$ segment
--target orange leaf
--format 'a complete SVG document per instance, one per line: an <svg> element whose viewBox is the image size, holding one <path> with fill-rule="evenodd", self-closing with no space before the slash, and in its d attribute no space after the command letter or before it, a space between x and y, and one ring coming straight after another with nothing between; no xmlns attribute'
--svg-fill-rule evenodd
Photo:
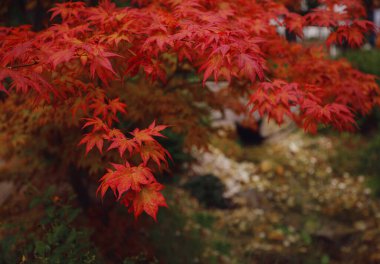
<svg viewBox="0 0 380 264"><path fill-rule="evenodd" d="M125 198L122 203L126 205L131 205L130 210L134 212L135 217L137 217L144 211L149 215L157 222L157 214L159 206L168 207L164 197L160 192L163 188L163 185L156 183L152 183L143 187L140 192L136 192Z"/></svg>
<svg viewBox="0 0 380 264"><path fill-rule="evenodd" d="M130 166L128 162L124 165L120 164L112 164L116 170L115 171L108 169L108 172L102 177L100 181L102 182L98 189L101 193L102 198L109 187L110 187L119 200L123 194L129 190L140 191L143 185L151 183L155 181L155 179L150 169L142 165L136 166Z"/></svg>
<svg viewBox="0 0 380 264"><path fill-rule="evenodd" d="M107 137L103 134L97 133L89 133L85 135L79 143L78 145L86 144L86 156L90 150L96 145L96 146L101 154L102 152L104 141L104 139Z"/></svg>

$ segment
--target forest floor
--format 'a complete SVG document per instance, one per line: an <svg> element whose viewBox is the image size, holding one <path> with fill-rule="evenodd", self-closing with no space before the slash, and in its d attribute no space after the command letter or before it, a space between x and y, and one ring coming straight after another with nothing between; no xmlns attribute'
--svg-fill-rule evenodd
<svg viewBox="0 0 380 264"><path fill-rule="evenodd" d="M226 209L208 209L208 213L212 214L216 219L214 228L222 231L231 247L232 256L246 263L380 263L380 199L374 196L370 184L369 178L364 175L353 174L352 169L355 165L355 156L348 154L360 145L360 139L355 142L353 135L320 135L316 136L306 135L301 131L286 134L259 146L243 147L234 140L215 138L209 152L197 153L198 163L192 167L196 175L213 175L219 178L226 187L224 195L232 206Z"/></svg>
<svg viewBox="0 0 380 264"><path fill-rule="evenodd" d="M3 257L13 261L3 263L26 263L42 252L47 264L54 258L62 260L62 253L71 250L75 261L82 255L65 235L81 236L84 245L96 249L93 256L82 263L184 263L231 264L235 263L282 264L290 263L315 264L344 264L380 263L380 199L374 193L369 176L358 174L356 153L366 139L360 136L325 133L314 136L298 131L293 131L267 141L257 146L244 146L231 136L212 138L208 152L193 151L195 162L185 168L185 175L180 175L171 183L166 183L165 194L169 207L160 209L157 222L143 214L137 221L124 208L111 201L104 201L101 205L94 194L93 200L99 205L82 213L78 213L79 203L69 201L70 185L62 183L56 188L57 192L47 192L42 189L25 192L29 188L17 188L9 182L4 182L0 185L3 189L0 210L0 249L7 250L21 249L21 255ZM35 191L43 192L44 198L42 207L29 206L35 199ZM90 230L90 236L84 236L81 230ZM72 206L63 205L68 200Z"/></svg>

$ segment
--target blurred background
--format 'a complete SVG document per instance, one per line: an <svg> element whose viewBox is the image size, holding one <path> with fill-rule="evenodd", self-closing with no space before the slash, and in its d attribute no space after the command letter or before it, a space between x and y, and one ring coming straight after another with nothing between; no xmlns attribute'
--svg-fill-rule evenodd
<svg viewBox="0 0 380 264"><path fill-rule="evenodd" d="M176 164L173 175L162 179L166 187L164 194L170 207L160 209L157 223L143 214L137 222L124 208L107 200L102 204L95 196L96 182L77 183L75 178L64 179L47 171L45 177L26 177L7 172L9 164L0 162L0 263L308 263L312 264L347 263L380 263L380 110L376 109L367 117L359 117L357 133L338 133L326 128L322 129L314 136L306 134L289 121L281 127L269 122L259 122L259 130L250 130L241 124L238 116L230 115L216 125L216 134L210 136L211 142L207 152L196 150L189 153L183 151L183 136L170 131L166 132L167 139L162 142L172 155ZM4 26L32 25L34 30L41 30L50 24L48 10L59 1L43 0L1 0L0 5L0 24ZM332 58L345 58L361 71L380 76L380 38L372 33L362 49L349 49L345 47L332 47L330 53ZM305 28L305 42L320 42L327 36L325 28ZM366 1L369 20L380 23L380 2ZM301 41L279 28L279 32L287 37L289 41ZM127 1L114 1L121 6L132 5ZM77 197L82 192L90 193L90 197ZM89 5L96 5L98 1L85 1ZM76 169L75 174L86 173Z"/></svg>

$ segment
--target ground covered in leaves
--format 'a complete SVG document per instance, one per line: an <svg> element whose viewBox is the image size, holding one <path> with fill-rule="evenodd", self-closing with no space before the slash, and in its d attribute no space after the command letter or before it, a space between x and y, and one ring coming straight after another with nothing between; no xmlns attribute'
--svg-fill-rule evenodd
<svg viewBox="0 0 380 264"><path fill-rule="evenodd" d="M217 218L216 228L225 232L232 247L233 255L244 263L380 263L380 200L374 196L368 178L363 175L352 175L341 166L345 163L348 170L356 157L341 153L356 150L350 148L348 143L352 144L353 136L311 136L298 132L284 135L260 146L243 148L233 140L216 138L208 153L197 153L198 163L193 168L195 174L213 175L220 179L226 187L224 194L229 199L230 209L214 209L209 212ZM342 154L346 160L342 163Z"/></svg>
<svg viewBox="0 0 380 264"><path fill-rule="evenodd" d="M0 237L0 263L229 263L308 263L312 264L345 263L380 263L380 199L375 194L372 178L360 174L358 153L366 141L362 136L323 134L316 136L307 135L297 130L287 130L257 146L243 147L234 136L219 136L212 139L208 151L196 151L192 153L195 161L185 166L182 175L175 176L167 183L164 195L168 201L169 208L160 210L157 223L143 214L137 222L125 209L106 199L101 205L95 195L91 198L99 204L83 211L68 183L62 182L55 187L47 189L36 182L19 184L12 182L2 182ZM79 242L83 247L72 247ZM95 193L96 184L89 193ZM52 181L43 184L53 185Z"/></svg>

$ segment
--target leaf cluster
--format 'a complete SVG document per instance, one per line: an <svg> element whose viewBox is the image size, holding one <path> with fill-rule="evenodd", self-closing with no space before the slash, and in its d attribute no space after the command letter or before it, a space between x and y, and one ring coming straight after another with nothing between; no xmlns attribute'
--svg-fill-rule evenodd
<svg viewBox="0 0 380 264"><path fill-rule="evenodd" d="M206 146L211 129L209 115L212 110L223 112L227 106L236 113L248 116L254 113L281 123L286 115L307 131L315 132L318 125L331 125L339 130L353 130L355 126L354 115L369 113L374 106L380 103L379 90L375 76L357 71L345 60L330 60L321 45L307 47L287 40L276 30L282 26L302 39L305 26L327 26L331 31L325 46L345 43L356 48L363 44L365 34L376 30L374 23L361 19L366 15L361 0L320 0L315 8L305 15L297 14L288 1L202 0L171 0L133 1L133 7L120 7L108 0L104 0L94 7L87 6L84 2L59 3L49 11L54 24L39 32L34 32L27 26L0 28L0 90L6 94L1 106L2 138L6 145L12 145L6 156L13 157L30 146L47 126L53 126L58 133L59 149L63 157L57 164L79 163L83 165L86 155L94 155L94 148L104 155L100 159L86 159L94 171L104 169L106 163L112 160L112 166L101 179L99 192L103 197L109 188L114 192L116 199L133 211L136 217L144 211L155 219L158 207L167 205L160 191L163 187L153 174L167 169L171 155L157 140L168 126L176 133L185 135L185 147ZM80 155L72 148L77 144L85 146L85 153ZM210 85L209 80L227 83L225 87ZM337 3L344 6L344 10L336 10ZM76 129L82 125L83 136ZM44 143L49 148L54 140ZM124 126L129 122L133 127Z"/></svg>

